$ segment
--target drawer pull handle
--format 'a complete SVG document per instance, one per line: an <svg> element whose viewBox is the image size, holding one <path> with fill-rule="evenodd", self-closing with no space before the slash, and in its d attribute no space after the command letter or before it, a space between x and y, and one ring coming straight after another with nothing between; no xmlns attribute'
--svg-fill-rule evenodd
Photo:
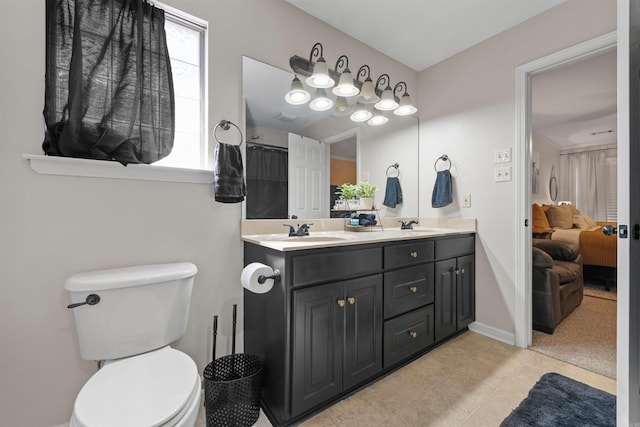
<svg viewBox="0 0 640 427"><path fill-rule="evenodd" d="M354 297L350 297L349 296L348 301L350 305L354 305L355 303L355 299Z"/></svg>
<svg viewBox="0 0 640 427"><path fill-rule="evenodd" d="M455 272L456 275L459 275L460 274L460 270L458 269L456 269Z"/></svg>
<svg viewBox="0 0 640 427"><path fill-rule="evenodd" d="M410 331L409 334L411 337L415 339L417 336L417 332L413 331Z"/></svg>
<svg viewBox="0 0 640 427"><path fill-rule="evenodd" d="M410 256L415 259L416 257L417 259L418 253L416 252L412 252L411 251Z"/></svg>
<svg viewBox="0 0 640 427"><path fill-rule="evenodd" d="M417 287L413 286L412 286L409 288L412 293L416 293L417 291Z"/></svg>
<svg viewBox="0 0 640 427"><path fill-rule="evenodd" d="M463 267L462 269L460 269L461 274L464 274L465 272Z"/></svg>
<svg viewBox="0 0 640 427"><path fill-rule="evenodd" d="M341 299L340 298L337 302L340 307L344 307L345 305L345 300Z"/></svg>

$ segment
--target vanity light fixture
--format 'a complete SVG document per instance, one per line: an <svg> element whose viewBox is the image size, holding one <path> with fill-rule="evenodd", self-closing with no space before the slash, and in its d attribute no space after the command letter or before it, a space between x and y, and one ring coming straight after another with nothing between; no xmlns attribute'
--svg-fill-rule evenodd
<svg viewBox="0 0 640 427"><path fill-rule="evenodd" d="M337 96L346 97L350 97L355 96L359 94L360 90L359 88L355 86L354 81L348 66L348 57L345 55L341 55L336 62L335 71L338 72L343 65L343 71L341 72L338 84L332 89L332 93Z"/></svg>
<svg viewBox="0 0 640 427"><path fill-rule="evenodd" d="M349 105L346 98L342 96L338 96L334 106L331 113L335 116L345 116L351 114L354 109L353 106Z"/></svg>
<svg viewBox="0 0 640 427"><path fill-rule="evenodd" d="M324 58L323 57L323 49L322 44L318 42L313 47L310 54L309 61L313 65L313 58L316 57L318 58L313 68L313 74L305 80L308 85L315 88L329 88L334 86L335 81L330 77L328 67Z"/></svg>
<svg viewBox="0 0 640 427"><path fill-rule="evenodd" d="M359 83L361 77L366 77L365 81L363 82L361 87L360 94L356 100L358 102L365 104L374 103L378 102L380 98L376 93L374 85L372 80L370 76L370 69L368 65L363 65L359 70L357 75Z"/></svg>
<svg viewBox="0 0 640 427"><path fill-rule="evenodd" d="M328 97L324 88L317 88L315 94L313 98L309 104L309 109L316 111L326 111L332 108L334 104L334 101Z"/></svg>
<svg viewBox="0 0 640 427"><path fill-rule="evenodd" d="M374 105L375 108L382 111L390 111L394 110L399 107L399 104L395 101L394 94L390 86L390 77L386 74L382 74L377 80L376 85L376 89L379 89L381 83L386 86L379 101Z"/></svg>
<svg viewBox="0 0 640 427"><path fill-rule="evenodd" d="M285 99L287 103L294 105L302 105L308 102L311 98L311 94L307 91L303 87L302 83L296 75L293 80L291 84L290 91L285 95Z"/></svg>
<svg viewBox="0 0 640 427"><path fill-rule="evenodd" d="M381 111L375 111L373 115L367 122L368 125L373 126L377 126L385 124L389 121L389 118Z"/></svg>
<svg viewBox="0 0 640 427"><path fill-rule="evenodd" d="M329 69L323 56L323 47L321 43L315 43L308 59L295 55L290 58L290 67L296 75L291 84L291 89L285 96L287 103L295 105L301 105L307 103L310 99L309 107L315 111L324 111L332 109L331 113L335 116L350 116L351 121L364 122L374 126L388 122L390 115L374 114L374 110L387 111L393 111L395 115L402 116L417 113L417 108L412 104L405 82L399 82L391 89L389 74L382 74L377 80L375 86L372 80L370 67L366 64L360 67L355 79L351 76L348 57L342 54L336 62L335 69ZM310 86L316 88L316 92L312 100L310 92L306 90L297 75L306 76L305 83ZM326 88L332 88L331 94L336 97L335 103L332 98L327 96ZM350 105L348 99L355 100ZM333 87L336 80L338 84ZM314 64L313 59L317 58Z"/></svg>
<svg viewBox="0 0 640 427"><path fill-rule="evenodd" d="M357 102L354 109L354 111L351 115L349 119L355 122L364 122L370 119L373 115L372 110L371 112L371 107L366 104L360 103L362 102Z"/></svg>
<svg viewBox="0 0 640 427"><path fill-rule="evenodd" d="M406 82L400 82L395 85L393 92L395 98L399 88L401 92L404 87L404 94L400 98L399 107L392 112L396 115L402 116L414 114L418 109L412 104L410 97L407 91Z"/></svg>

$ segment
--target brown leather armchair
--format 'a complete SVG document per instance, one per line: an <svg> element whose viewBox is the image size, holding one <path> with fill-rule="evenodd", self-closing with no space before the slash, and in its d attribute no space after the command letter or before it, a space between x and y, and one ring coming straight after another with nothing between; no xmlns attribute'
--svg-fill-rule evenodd
<svg viewBox="0 0 640 427"><path fill-rule="evenodd" d="M567 317L582 302L584 283L583 279L582 258L577 244L570 242L545 239L533 239L532 253L533 257L532 273L532 303L533 329L547 333L552 334L559 323Z"/></svg>

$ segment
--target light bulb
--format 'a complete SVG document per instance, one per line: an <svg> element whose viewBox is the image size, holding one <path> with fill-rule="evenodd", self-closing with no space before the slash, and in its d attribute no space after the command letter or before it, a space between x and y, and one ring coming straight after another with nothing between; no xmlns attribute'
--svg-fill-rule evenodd
<svg viewBox="0 0 640 427"><path fill-rule="evenodd" d="M327 97L325 89L319 88L321 89L317 89L315 95L313 99L309 104L309 108L315 111L325 111L330 109L334 106L334 101Z"/></svg>
<svg viewBox="0 0 640 427"><path fill-rule="evenodd" d="M310 100L311 96L309 92L305 90L301 82L296 75L291 84L290 90L285 96L285 101L290 104L295 105L300 105L304 104Z"/></svg>

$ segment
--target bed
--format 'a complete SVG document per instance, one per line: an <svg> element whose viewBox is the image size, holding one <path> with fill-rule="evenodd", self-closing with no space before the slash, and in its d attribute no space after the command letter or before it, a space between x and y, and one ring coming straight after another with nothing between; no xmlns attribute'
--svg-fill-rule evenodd
<svg viewBox="0 0 640 427"><path fill-rule="evenodd" d="M609 236L602 233L602 226L610 223L598 223L598 225L585 229L573 228L569 229L565 229L554 227L554 231L551 235L552 240L560 240L571 241L579 244L583 265L617 268L617 235Z"/></svg>
<svg viewBox="0 0 640 427"><path fill-rule="evenodd" d="M588 266L617 268L617 236L608 236L602 233L602 226L607 225L617 225L610 222L596 222L587 215L582 215L579 210L570 205L540 205L534 204L532 208L532 222L534 233L538 230L545 229L553 229L550 238L554 240L562 240L574 242L579 244L583 265Z"/></svg>

